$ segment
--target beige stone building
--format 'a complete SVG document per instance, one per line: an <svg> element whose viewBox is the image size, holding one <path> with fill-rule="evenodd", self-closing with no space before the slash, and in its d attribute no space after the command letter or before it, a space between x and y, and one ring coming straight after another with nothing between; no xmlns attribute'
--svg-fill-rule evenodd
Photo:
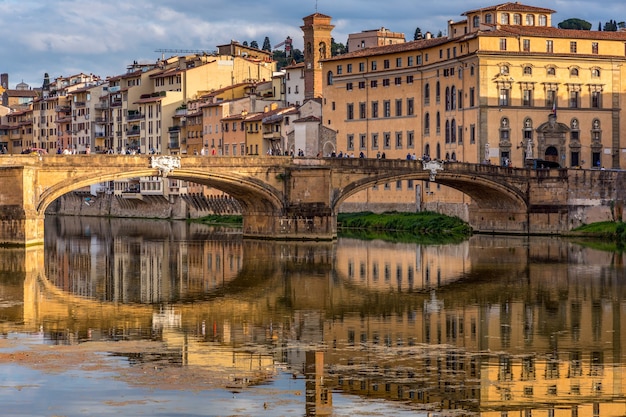
<svg viewBox="0 0 626 417"><path fill-rule="evenodd" d="M441 160L513 165L520 168L530 164L537 158L558 163L562 167L591 167L622 168L626 165L626 141L620 134L624 112L622 102L625 90L620 81L624 76L626 32L610 32L567 30L551 27L554 10L517 3L505 3L462 13L463 20L449 23L448 36L356 50L340 56L323 59L323 125L339 132L336 147L344 152L364 153L371 158L383 153L388 158L405 158L414 154ZM347 203L367 202L383 210L386 202L420 206L431 201L460 201L461 195L427 183L419 187L409 181L366 190Z"/></svg>
<svg viewBox="0 0 626 417"><path fill-rule="evenodd" d="M359 33L349 34L347 43L348 51L355 51L362 49L379 46L392 45L405 42L405 33L393 32L383 26L382 28L371 30L366 30Z"/></svg>

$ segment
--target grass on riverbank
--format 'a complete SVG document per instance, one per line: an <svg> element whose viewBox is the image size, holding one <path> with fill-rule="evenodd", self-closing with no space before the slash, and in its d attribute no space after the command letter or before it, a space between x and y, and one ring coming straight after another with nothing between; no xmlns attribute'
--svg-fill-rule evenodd
<svg viewBox="0 0 626 417"><path fill-rule="evenodd" d="M241 227L243 223L243 217L240 215L210 215L195 219L189 219L189 221L194 222L200 223L208 225L226 225L234 227Z"/></svg>
<svg viewBox="0 0 626 417"><path fill-rule="evenodd" d="M572 233L577 236L581 236L593 238L602 239L606 241L615 243L619 249L623 249L626 245L626 222L604 221L606 222L601 222L593 223L581 226L572 230Z"/></svg>
<svg viewBox="0 0 626 417"><path fill-rule="evenodd" d="M338 227L342 236L353 235L363 238L370 239L386 237L393 235L394 240L405 241L413 241L416 237L423 241L441 242L460 241L464 240L472 234L472 229L468 224L456 217L451 217L433 212L408 213L402 212L387 212L380 214L369 212L358 212L356 213L339 213L338 218Z"/></svg>

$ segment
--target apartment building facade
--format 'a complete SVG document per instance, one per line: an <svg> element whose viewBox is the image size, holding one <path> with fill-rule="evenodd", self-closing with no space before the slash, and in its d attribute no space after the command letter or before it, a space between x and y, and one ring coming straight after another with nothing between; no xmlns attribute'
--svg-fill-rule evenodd
<svg viewBox="0 0 626 417"><path fill-rule="evenodd" d="M449 23L448 36L362 49L323 60L324 125L340 133L337 138L338 151L360 153L368 157L406 158L414 154L440 160L501 164L522 167L537 158L558 162L563 167L592 167L621 168L626 165L626 141L619 136L624 114L620 104L624 91L619 80L624 77L626 32L608 32L567 30L551 27L554 10L517 3L504 3L462 13L464 20ZM432 189L428 183L418 189L411 181L365 190L359 201L407 203L407 207L452 196L453 202L462 197L450 190ZM403 198L389 198L393 190Z"/></svg>

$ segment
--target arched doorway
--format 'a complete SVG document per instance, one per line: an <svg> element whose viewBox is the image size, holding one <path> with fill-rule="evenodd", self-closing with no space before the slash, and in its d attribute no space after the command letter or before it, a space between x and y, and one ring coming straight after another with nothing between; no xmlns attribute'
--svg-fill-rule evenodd
<svg viewBox="0 0 626 417"><path fill-rule="evenodd" d="M547 161L555 162L559 163L559 157L557 148L553 146L548 146L545 151L544 158Z"/></svg>

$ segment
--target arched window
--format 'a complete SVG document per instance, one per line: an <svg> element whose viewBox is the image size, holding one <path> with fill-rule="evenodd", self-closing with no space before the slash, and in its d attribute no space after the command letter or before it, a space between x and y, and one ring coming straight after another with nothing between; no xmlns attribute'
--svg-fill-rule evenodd
<svg viewBox="0 0 626 417"><path fill-rule="evenodd" d="M441 158L441 148L440 143L437 143L436 150L436 159L440 160Z"/></svg>
<svg viewBox="0 0 626 417"><path fill-rule="evenodd" d="M530 66L525 66L523 69L523 75L532 75L532 67Z"/></svg>
<svg viewBox="0 0 626 417"><path fill-rule="evenodd" d="M440 101L440 83L438 80L436 83L436 89L435 93L436 97L436 102L439 103Z"/></svg>
<svg viewBox="0 0 626 417"><path fill-rule="evenodd" d="M438 111L436 114L436 133L439 134L440 134L441 124L441 119L440 114Z"/></svg>
<svg viewBox="0 0 626 417"><path fill-rule="evenodd" d="M553 66L547 68L546 72L548 76L555 76L556 70L555 72L555 67L551 67Z"/></svg>
<svg viewBox="0 0 626 417"><path fill-rule="evenodd" d="M328 71L327 76L327 85L333 85L333 75L332 71Z"/></svg>
<svg viewBox="0 0 626 417"><path fill-rule="evenodd" d="M452 86L451 89L451 108L452 110L456 109L456 90L455 86Z"/></svg>
<svg viewBox="0 0 626 417"><path fill-rule="evenodd" d="M499 129L500 137L500 142L509 142L510 140L510 125L509 120L507 117L503 117L500 122L500 131Z"/></svg>
<svg viewBox="0 0 626 417"><path fill-rule="evenodd" d="M547 16L542 14L538 16L538 25L541 26L547 26Z"/></svg>
<svg viewBox="0 0 626 417"><path fill-rule="evenodd" d="M450 139L451 143L456 143L456 124L455 119L452 119L450 125Z"/></svg>
<svg viewBox="0 0 626 417"><path fill-rule="evenodd" d="M490 24L492 23L492 14L486 14L485 17L485 23Z"/></svg>
<svg viewBox="0 0 626 417"><path fill-rule="evenodd" d="M507 65L502 65L500 68L500 73L503 75L508 75L509 73L509 66Z"/></svg>
<svg viewBox="0 0 626 417"><path fill-rule="evenodd" d="M477 15L473 17L473 26L474 28L478 28L480 24L480 17Z"/></svg>
<svg viewBox="0 0 626 417"><path fill-rule="evenodd" d="M456 154L457 153L453 152L451 158L452 161L456 161Z"/></svg>
<svg viewBox="0 0 626 417"><path fill-rule="evenodd" d="M430 145L428 144L426 144L424 150L424 155L429 156L430 156Z"/></svg>
<svg viewBox="0 0 626 417"><path fill-rule="evenodd" d="M504 25L508 25L509 23L509 14L507 13L502 13L501 15L501 19L500 23Z"/></svg>
<svg viewBox="0 0 626 417"><path fill-rule="evenodd" d="M513 15L513 24L517 25L521 25L522 21L521 14L517 13Z"/></svg>
<svg viewBox="0 0 626 417"><path fill-rule="evenodd" d="M591 72L591 76L595 78L599 78L600 76L600 69L596 68L593 68Z"/></svg>
<svg viewBox="0 0 626 417"><path fill-rule="evenodd" d="M450 124L449 120L446 120L445 125L445 143L450 143L451 139L450 136Z"/></svg>
<svg viewBox="0 0 626 417"><path fill-rule="evenodd" d="M424 118L424 133L425 135L429 135L430 131L430 116L428 112L426 112Z"/></svg>
<svg viewBox="0 0 626 417"><path fill-rule="evenodd" d="M535 20L534 15L531 14L527 14L525 20L526 18L526 25L529 26L534 26L535 22Z"/></svg>
<svg viewBox="0 0 626 417"><path fill-rule="evenodd" d="M533 124L531 118L526 118L523 123L523 135L524 141L523 139L524 149L524 158L530 158L532 155L528 155L528 151L532 152L533 130L532 126Z"/></svg>
<svg viewBox="0 0 626 417"><path fill-rule="evenodd" d="M424 87L424 104L427 105L429 104L430 98L430 88L428 83L426 83Z"/></svg>
<svg viewBox="0 0 626 417"><path fill-rule="evenodd" d="M578 77L579 73L579 72L578 68L574 68L576 67L570 69L570 76L573 77Z"/></svg>
<svg viewBox="0 0 626 417"><path fill-rule="evenodd" d="M451 103L450 92L450 88L448 87L446 87L445 94L445 110L448 111L451 109Z"/></svg>

